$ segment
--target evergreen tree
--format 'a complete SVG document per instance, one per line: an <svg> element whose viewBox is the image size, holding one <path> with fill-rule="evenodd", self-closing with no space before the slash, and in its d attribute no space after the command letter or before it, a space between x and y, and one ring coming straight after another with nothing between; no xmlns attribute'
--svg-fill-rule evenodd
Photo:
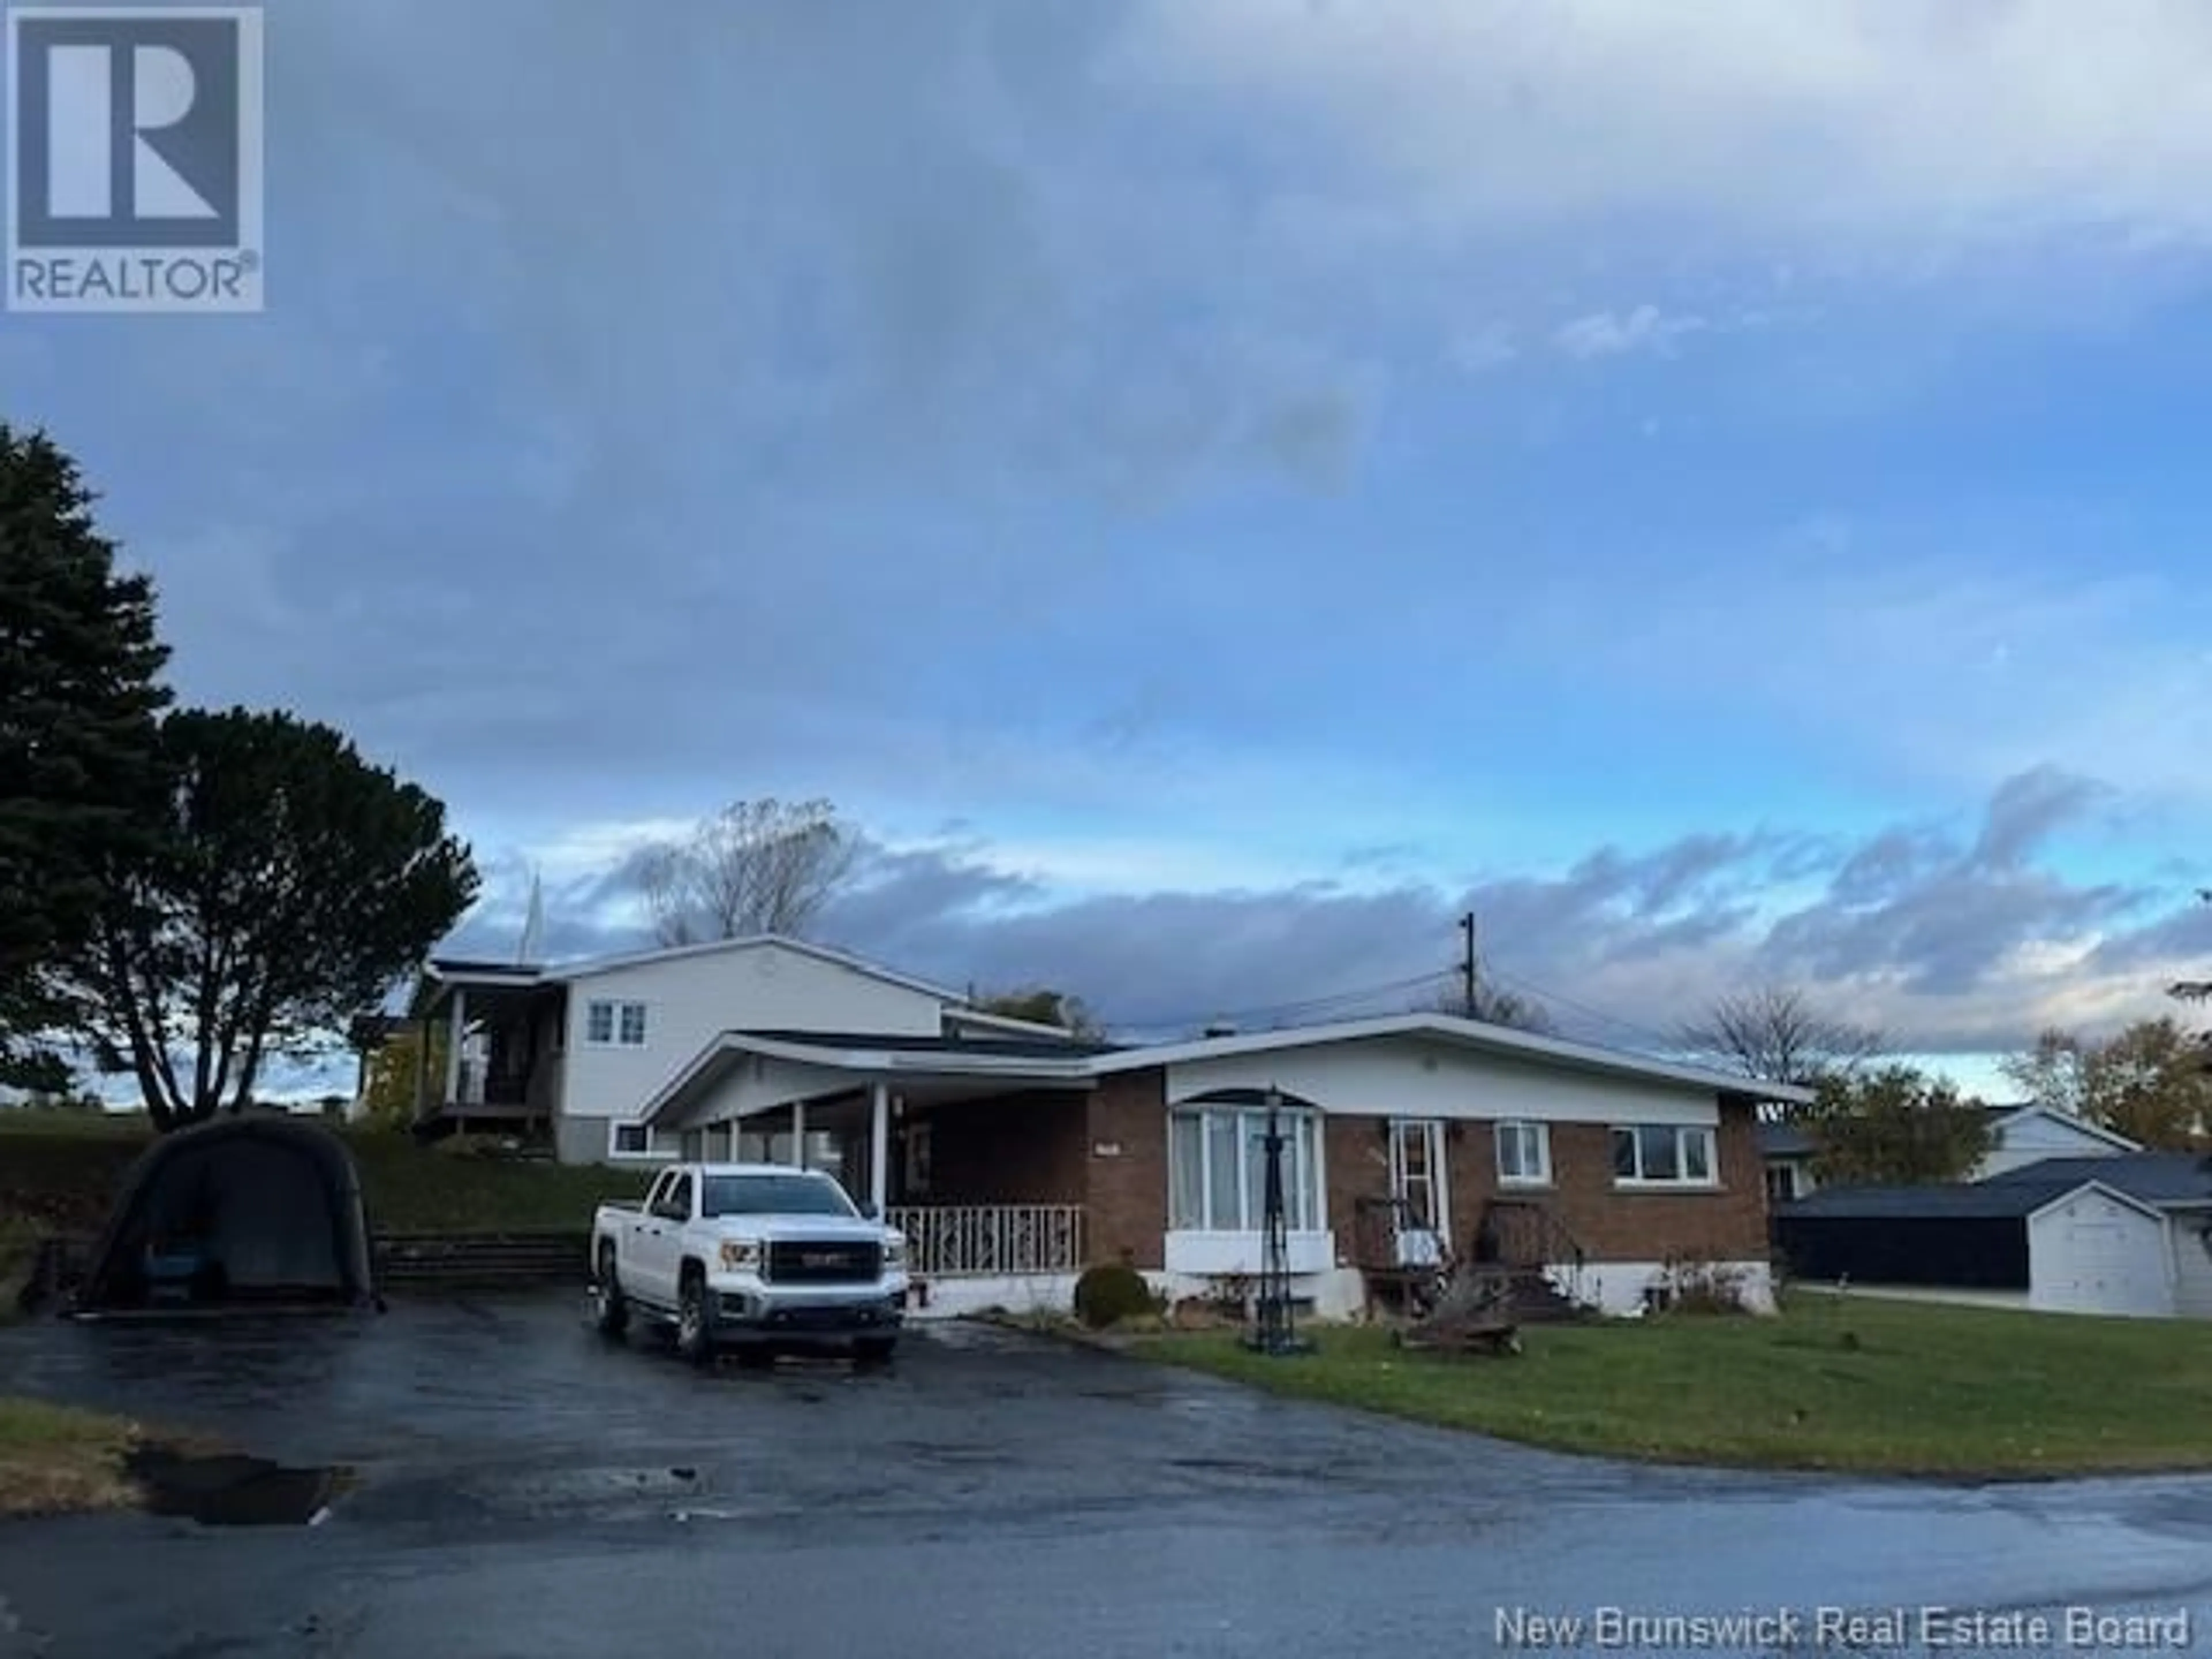
<svg viewBox="0 0 2212 1659"><path fill-rule="evenodd" d="M92 496L72 460L44 434L0 425L0 1082L51 1089L65 1083L67 1072L51 1045L68 1017L53 969L85 945L118 863L143 858L149 845L161 779L155 762L157 714L169 699L159 679L168 653L156 640L155 593L147 577L117 574L113 548L95 529Z"/></svg>

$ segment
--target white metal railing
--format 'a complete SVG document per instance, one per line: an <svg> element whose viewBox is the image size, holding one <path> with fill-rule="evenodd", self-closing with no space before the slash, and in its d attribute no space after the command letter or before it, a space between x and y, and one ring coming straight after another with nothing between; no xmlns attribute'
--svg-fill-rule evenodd
<svg viewBox="0 0 2212 1659"><path fill-rule="evenodd" d="M941 1277L1077 1273L1085 1265L1084 1206L1072 1205L896 1206L887 1210L886 1221L906 1235L912 1272L921 1277Z"/></svg>

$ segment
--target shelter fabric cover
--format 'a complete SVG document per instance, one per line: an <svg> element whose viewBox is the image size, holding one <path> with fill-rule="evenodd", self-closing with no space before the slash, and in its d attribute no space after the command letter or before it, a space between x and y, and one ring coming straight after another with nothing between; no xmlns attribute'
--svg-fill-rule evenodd
<svg viewBox="0 0 2212 1659"><path fill-rule="evenodd" d="M357 1171L343 1141L316 1126L276 1119L230 1119L173 1133L149 1148L128 1177L76 1304L86 1312L299 1303L353 1306L374 1301L371 1250Z"/></svg>

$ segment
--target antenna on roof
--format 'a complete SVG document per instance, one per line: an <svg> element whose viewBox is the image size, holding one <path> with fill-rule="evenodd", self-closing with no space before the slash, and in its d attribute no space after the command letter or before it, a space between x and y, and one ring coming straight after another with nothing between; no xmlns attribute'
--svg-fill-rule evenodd
<svg viewBox="0 0 2212 1659"><path fill-rule="evenodd" d="M544 917L541 877L538 870L533 866L526 915L517 953L518 964L533 965L542 954L544 946Z"/></svg>

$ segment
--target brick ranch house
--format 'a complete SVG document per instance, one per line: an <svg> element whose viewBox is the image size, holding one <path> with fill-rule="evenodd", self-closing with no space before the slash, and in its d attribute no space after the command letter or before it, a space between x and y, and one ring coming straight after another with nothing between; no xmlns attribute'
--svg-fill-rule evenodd
<svg viewBox="0 0 2212 1659"><path fill-rule="evenodd" d="M1082 1042L1066 1031L984 1013L957 994L810 944L761 937L560 968L435 962L416 1017L451 1024L445 1087L424 1075L417 1099L425 1124L543 1124L563 1160L652 1163L675 1158L793 1162L828 1170L908 1233L933 1311L1063 1302L1084 1265L1126 1259L1174 1297L1223 1294L1260 1271L1262 1148L1269 1097L1280 1110L1293 1292L1324 1315L1357 1310L1377 1279L1445 1243L1462 1252L1481 1242L1515 1264L1542 1267L1562 1292L1612 1312L1635 1312L1675 1263L1724 1266L1758 1305L1770 1302L1766 1192L1755 1128L1761 1103L1801 1103L1799 1091L1443 1015L1419 1013L1134 1048Z"/></svg>

